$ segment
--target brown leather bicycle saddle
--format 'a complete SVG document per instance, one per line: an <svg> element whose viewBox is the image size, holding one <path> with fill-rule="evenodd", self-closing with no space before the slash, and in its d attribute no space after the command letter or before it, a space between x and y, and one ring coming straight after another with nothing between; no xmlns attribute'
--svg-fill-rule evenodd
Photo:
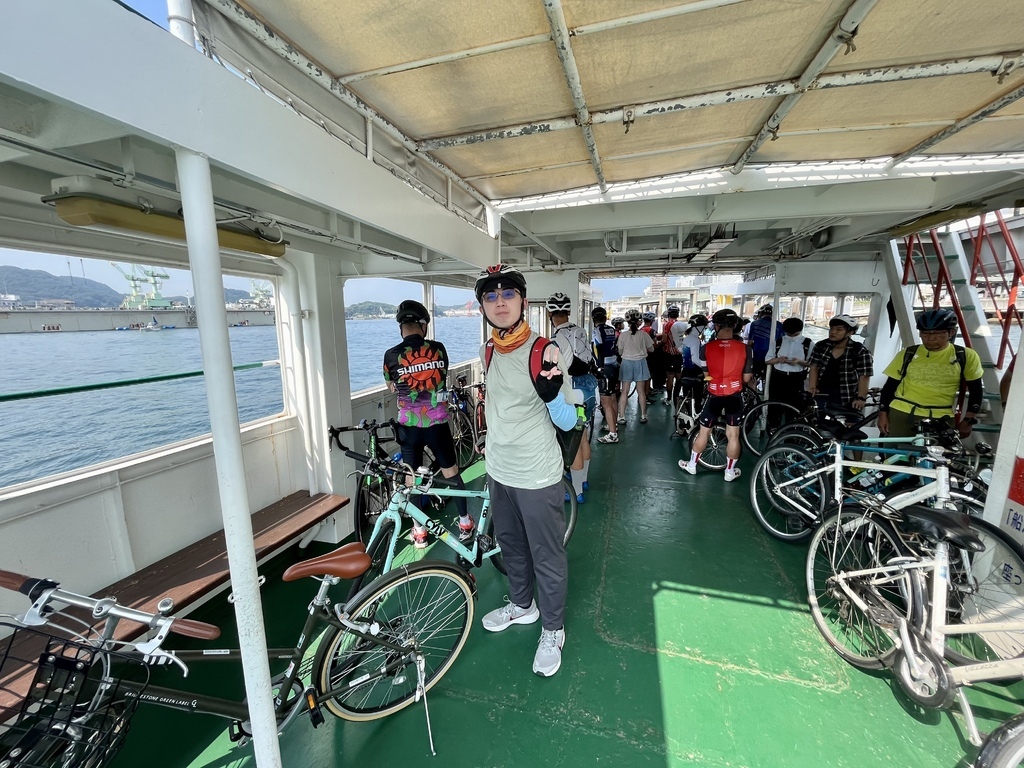
<svg viewBox="0 0 1024 768"><path fill-rule="evenodd" d="M327 554L297 563L289 567L282 576L283 581L294 581L309 576L334 576L345 579L352 579L364 573L370 567L371 559L362 543L355 542L345 545Z"/></svg>
<svg viewBox="0 0 1024 768"><path fill-rule="evenodd" d="M921 505L912 505L901 510L904 530L920 534L934 542L945 541L955 546L978 552L984 549L982 541L968 526L968 516L964 514L934 509Z"/></svg>

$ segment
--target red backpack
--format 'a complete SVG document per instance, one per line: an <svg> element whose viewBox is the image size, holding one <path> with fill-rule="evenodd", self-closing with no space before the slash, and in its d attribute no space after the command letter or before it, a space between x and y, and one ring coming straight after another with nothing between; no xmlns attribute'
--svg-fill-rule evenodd
<svg viewBox="0 0 1024 768"><path fill-rule="evenodd" d="M543 354L548 345L554 343L545 337L539 336L534 342L530 352L529 367L529 371L532 381L536 382L539 375L542 370L543 358ZM494 344L493 339L488 339L485 345L484 362L484 373L486 376L494 351Z"/></svg>

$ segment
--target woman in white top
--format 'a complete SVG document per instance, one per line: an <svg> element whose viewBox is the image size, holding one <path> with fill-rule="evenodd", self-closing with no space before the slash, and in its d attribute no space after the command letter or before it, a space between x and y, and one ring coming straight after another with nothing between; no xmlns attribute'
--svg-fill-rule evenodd
<svg viewBox="0 0 1024 768"><path fill-rule="evenodd" d="M778 348L770 351L766 363L773 366L769 388L768 399L789 404L799 409L803 408L805 381L809 364L810 340L802 335L803 323L799 318L791 317L782 322L783 336L778 344ZM781 409L770 408L768 416L770 427L778 426L782 419Z"/></svg>
<svg viewBox="0 0 1024 768"><path fill-rule="evenodd" d="M640 330L641 316L639 310L631 309L626 312L625 317L629 327L621 333L616 343L618 352L622 360L619 375L620 382L636 382L638 401L640 413L640 423L647 423L647 383L650 378L650 373L646 358L654 348L653 342L649 334ZM618 424L626 423L625 414L629 393L629 386L624 386L620 395Z"/></svg>

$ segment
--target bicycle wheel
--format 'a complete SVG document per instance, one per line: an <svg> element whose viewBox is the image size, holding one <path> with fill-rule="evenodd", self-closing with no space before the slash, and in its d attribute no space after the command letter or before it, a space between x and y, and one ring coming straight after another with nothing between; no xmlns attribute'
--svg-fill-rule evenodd
<svg viewBox="0 0 1024 768"><path fill-rule="evenodd" d="M357 537L360 542L367 544L380 514L388 506L393 490L391 479L383 476L364 473L360 473L357 477L357 492L355 501L354 522Z"/></svg>
<svg viewBox="0 0 1024 768"><path fill-rule="evenodd" d="M576 526L578 510L578 502L572 485L569 480L563 479L562 484L567 500L564 505L565 513L566 529L562 545L567 546Z"/></svg>
<svg viewBox="0 0 1024 768"><path fill-rule="evenodd" d="M907 553L891 523L847 501L816 530L809 546L806 570L808 601L815 624L826 641L841 657L854 666L865 669L879 669L889 664L897 649L892 636L862 610L842 589L836 578L837 574L880 566ZM906 615L906 595L918 593L917 585L905 574L890 577L868 576L848 580L848 587L879 617Z"/></svg>
<svg viewBox="0 0 1024 768"><path fill-rule="evenodd" d="M769 409L776 416L776 410L783 424L799 416L800 412L797 408L787 403L782 403L771 401L763 401L753 406L746 414L742 424L741 437L745 446L753 455L761 456L766 449L771 436L778 429L769 426Z"/></svg>
<svg viewBox="0 0 1024 768"><path fill-rule="evenodd" d="M385 565L391 546L391 539L395 524L392 519L385 519L376 537L366 546L366 550L371 559L371 564L367 571L352 580L348 594L348 599L352 599L364 585L369 584L383 574Z"/></svg>
<svg viewBox="0 0 1024 768"><path fill-rule="evenodd" d="M751 502L757 520L770 535L783 541L802 541L809 538L824 512L829 499L829 486L826 473L805 477L810 472L821 467L821 461L800 449L783 445L766 450L753 471L750 490Z"/></svg>
<svg viewBox="0 0 1024 768"><path fill-rule="evenodd" d="M475 437L472 419L464 411L457 409L449 409L449 424L454 444L458 468L462 470L472 464L476 457L475 450Z"/></svg>
<svg viewBox="0 0 1024 768"><path fill-rule="evenodd" d="M826 441L820 432L812 426L803 422L797 421L781 427L770 436L767 447L771 447L783 444L800 447L815 453L825 445Z"/></svg>
<svg viewBox="0 0 1024 768"><path fill-rule="evenodd" d="M984 743L973 768L1018 768L1024 764L1024 712L1011 718L1000 725L990 733Z"/></svg>
<svg viewBox="0 0 1024 768"><path fill-rule="evenodd" d="M398 568L369 584L344 607L352 621L371 623L375 630L373 636L362 637L344 627L331 629L321 642L314 663L313 680L320 696L328 696L323 705L331 714L347 720L362 721L377 719L401 710L416 700L418 681L416 653L421 653L424 661L425 690L429 691L448 670L461 651L470 632L474 615L474 588L466 572L454 564L436 561L423 561ZM398 652L375 641L385 641L408 650Z"/></svg>
<svg viewBox="0 0 1024 768"><path fill-rule="evenodd" d="M762 396L758 391L750 386L744 386L741 391L741 395L744 413L746 413L753 409L755 406L762 402Z"/></svg>
<svg viewBox="0 0 1024 768"><path fill-rule="evenodd" d="M698 457L698 463L709 469L716 470L723 470L727 465L728 458L727 453L727 445L728 441L725 427L716 423L711 429L705 449ZM689 442L692 449L700 430L699 424L690 431Z"/></svg>

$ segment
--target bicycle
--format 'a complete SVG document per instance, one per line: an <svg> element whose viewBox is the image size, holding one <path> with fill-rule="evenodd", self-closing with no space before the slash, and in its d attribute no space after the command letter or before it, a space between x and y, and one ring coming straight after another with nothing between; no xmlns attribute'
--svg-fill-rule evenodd
<svg viewBox="0 0 1024 768"><path fill-rule="evenodd" d="M984 744L963 687L981 682L1018 679L1024 674L1024 549L991 523L948 510L950 504L949 467L941 446L930 446L929 451L935 468L901 467L897 471L918 475L931 481L897 500L882 501L866 495L850 495L837 484L835 498L839 506L814 533L808 552L806 576L812 618L826 642L851 665L866 669L891 668L901 688L914 702L926 708L945 709L957 702L964 716L970 741L976 746ZM1004 760L1020 755L1024 744L1019 734L1000 741L989 749L985 765L1011 765ZM880 465L844 460L840 446L833 448L837 475L847 468L878 469ZM919 506L925 500L934 500L939 508Z"/></svg>
<svg viewBox="0 0 1024 768"><path fill-rule="evenodd" d="M162 647L170 632L211 641L221 634L217 626L172 616L173 603L165 597L154 614L119 605L114 598L95 598L63 590L57 582L0 570L0 586L27 595L33 605L9 625L15 632L0 644L1 673L6 682L23 663L34 669L31 684L22 688L13 723L0 723L0 765L11 768L102 768L113 757L112 739L80 737L109 734L112 722L121 741L135 706L140 703L226 718L231 740L242 743L252 737L247 703L148 684L148 667L174 664L187 676L189 663L200 661L241 662L239 649L166 650ZM305 713L315 727L324 721L323 710L345 720L364 721L388 716L423 698L432 752L433 744L425 695L451 667L467 639L474 619L475 582L466 571L454 563L426 561L405 565L366 585L353 597L333 605L329 591L341 581L358 577L371 566L363 545L354 542L322 556L291 565L282 576L288 582L311 576L320 582L294 647L268 649L271 661L288 665L272 679L275 712L279 732ZM149 629L148 639L138 641L116 631L122 620ZM71 655L40 651L71 648ZM64 695L75 692L75 701L66 706Z"/></svg>
<svg viewBox="0 0 1024 768"><path fill-rule="evenodd" d="M478 440L486 428L483 416L483 384L467 385L467 375L462 374L457 377L455 383L449 392L448 408L449 414L449 423L456 451L458 469L463 470L480 458L476 448ZM477 393L476 399L473 396L474 389Z"/></svg>
<svg viewBox="0 0 1024 768"><path fill-rule="evenodd" d="M775 444L785 436L794 434L819 439L825 434L840 435L847 439L876 416L872 413L869 419L862 411L825 405L819 398L805 394L805 403L802 409L787 403L769 400L758 402L747 411L742 426L741 435L745 447L755 456L760 456L770 446ZM877 405L880 389L869 390L867 405ZM798 439L790 442L798 445L806 442Z"/></svg>
<svg viewBox="0 0 1024 768"><path fill-rule="evenodd" d="M375 517L366 550L372 562L367 571L353 580L353 593L365 582L391 570L394 566L404 518L410 518L455 552L459 565L467 569L480 567L487 559L504 575L505 571L497 540L492 531L493 522L489 512L489 492L486 486L478 490L456 488L454 481L428 471L415 470L407 465L389 458L371 457L352 451L340 441L340 434L350 428L332 429L330 438L348 457L363 464L367 473L396 477L413 477L413 484L396 483L386 504ZM481 505L477 512L474 530L468 543L459 540L458 533L431 517L414 502L417 497L425 497L443 504L447 499L459 497L478 500ZM563 478L562 487L566 492L564 545L568 544L576 526L578 503L570 482Z"/></svg>
<svg viewBox="0 0 1024 768"><path fill-rule="evenodd" d="M724 470L728 462L728 436L723 418L718 418L712 425L706 446L697 459L697 463L711 470ZM697 405L696 396L692 395L681 399L680 409L676 411L677 428L675 433L679 435L679 423L681 417L690 425L687 437L690 446L693 445L701 429L699 422L700 410ZM741 390L744 412L748 413L748 408L760 404L759 395L746 384ZM700 402L701 409L708 396L706 382L701 390L704 398ZM680 417L680 411L684 406L689 410Z"/></svg>
<svg viewBox="0 0 1024 768"><path fill-rule="evenodd" d="M758 522L773 537L787 541L803 541L810 537L825 513L835 480L836 466L829 458L836 446L845 454L852 452L874 453L880 461L870 469L842 479L840 483L854 483L858 494L887 496L896 499L917 482L913 475L901 472L892 465L931 459L927 443L941 442L947 451L945 459L953 467L964 450L953 429L940 429L941 425L923 424L924 432L917 438L871 438L852 443L836 439L813 450L807 450L786 444L772 446L761 456L751 475L750 496L752 509ZM962 505L980 513L984 506L985 484L980 478L951 473L956 487L950 491L952 498Z"/></svg>

